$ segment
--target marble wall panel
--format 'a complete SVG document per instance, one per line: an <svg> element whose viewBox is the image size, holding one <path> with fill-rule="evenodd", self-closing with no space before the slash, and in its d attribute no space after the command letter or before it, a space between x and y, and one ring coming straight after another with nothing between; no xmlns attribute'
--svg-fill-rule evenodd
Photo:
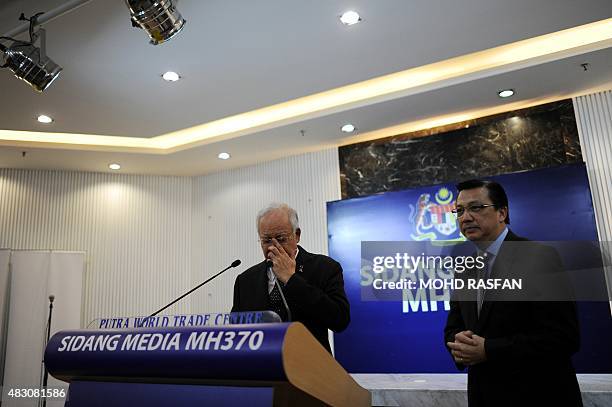
<svg viewBox="0 0 612 407"><path fill-rule="evenodd" d="M343 199L421 186L555 166L582 161L575 116L571 99L556 102L443 127L340 147L339 152L342 193Z"/></svg>

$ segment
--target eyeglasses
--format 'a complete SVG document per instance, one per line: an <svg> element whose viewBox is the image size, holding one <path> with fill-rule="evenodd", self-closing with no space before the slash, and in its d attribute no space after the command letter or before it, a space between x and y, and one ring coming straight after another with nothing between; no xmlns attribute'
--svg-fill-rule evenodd
<svg viewBox="0 0 612 407"><path fill-rule="evenodd" d="M259 241L261 245L269 245L273 243L273 239L276 239L277 242L282 245L293 239L293 235L289 235L285 234L286 235L282 235L267 237L260 237Z"/></svg>
<svg viewBox="0 0 612 407"><path fill-rule="evenodd" d="M462 217L465 213L466 211L471 213L473 214L481 212L484 208L490 207L494 207L497 205L493 204L476 204L474 205L470 205L464 208L465 207L456 207L458 208L452 210L453 213L457 215L457 217Z"/></svg>

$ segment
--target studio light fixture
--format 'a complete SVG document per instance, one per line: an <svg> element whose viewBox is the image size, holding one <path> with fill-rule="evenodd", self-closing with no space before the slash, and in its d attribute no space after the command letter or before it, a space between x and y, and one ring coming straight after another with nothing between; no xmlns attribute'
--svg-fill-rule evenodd
<svg viewBox="0 0 612 407"><path fill-rule="evenodd" d="M121 165L117 163L111 163L113 164L109 164L109 168L112 170L119 170L121 169Z"/></svg>
<svg viewBox="0 0 612 407"><path fill-rule="evenodd" d="M225 152L222 152L218 154L218 158L223 160L227 160L232 156L229 153Z"/></svg>
<svg viewBox="0 0 612 407"><path fill-rule="evenodd" d="M58 78L62 68L47 56L45 50L46 34L44 29L35 30L37 23L37 17L43 13L39 13L28 19L22 14L19 20L25 20L30 22L29 32L30 36L30 42L22 41L7 37L0 37L0 41L9 41L9 45L5 45L0 42L0 49L4 54L4 59L3 63L0 67L10 69L16 77L24 81L37 91L42 92L50 86L52 82ZM33 44L40 38L40 48Z"/></svg>
<svg viewBox="0 0 612 407"><path fill-rule="evenodd" d="M174 5L172 0L125 0L130 10L132 25L142 29L149 35L151 44L158 45L171 39L183 29L186 22Z"/></svg>
<svg viewBox="0 0 612 407"><path fill-rule="evenodd" d="M507 98L513 96L515 93L516 92L512 89L506 89L498 92L498 96L501 98Z"/></svg>

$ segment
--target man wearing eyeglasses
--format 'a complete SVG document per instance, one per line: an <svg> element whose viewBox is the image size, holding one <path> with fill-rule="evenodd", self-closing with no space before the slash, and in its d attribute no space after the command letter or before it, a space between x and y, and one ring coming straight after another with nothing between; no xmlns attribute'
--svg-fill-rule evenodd
<svg viewBox="0 0 612 407"><path fill-rule="evenodd" d="M493 295L480 288L475 296L467 300L451 299L451 307L444 332L446 346L459 370L468 369L468 402L470 406L582 406L582 399L570 356L579 349L579 332L575 303L571 301L536 301L531 298L520 301L493 301ZM493 181L472 180L457 184L458 194L455 211L462 234L476 246L476 253L485 258L485 267L479 271L479 278L528 278L546 273L557 276L564 274L558 253L552 248L517 236L507 227L510 222L507 196L501 185Z"/></svg>
<svg viewBox="0 0 612 407"><path fill-rule="evenodd" d="M343 331L348 325L350 320L349 305L344 289L342 269L339 263L327 256L310 253L298 245L301 234L297 212L286 204L272 204L258 213L256 223L264 261L248 269L237 277L235 282L232 312L267 310L275 311L283 321L301 321L327 350L331 351L328 339L328 328L337 333Z"/></svg>

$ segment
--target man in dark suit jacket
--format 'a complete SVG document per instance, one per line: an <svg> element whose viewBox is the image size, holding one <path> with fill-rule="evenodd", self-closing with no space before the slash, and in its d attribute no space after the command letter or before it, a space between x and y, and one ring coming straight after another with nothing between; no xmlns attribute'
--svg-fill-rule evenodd
<svg viewBox="0 0 612 407"><path fill-rule="evenodd" d="M501 185L490 181L472 180L459 184L456 210L462 234L478 246L478 253L487 259L488 278L519 278L524 280L528 291L522 301L494 301L496 293L484 291L478 292L474 301L452 300L444 333L446 344L458 368L468 368L468 401L470 406L582 406L582 399L570 355L579 350L579 330L575 304L569 297L558 298L560 292L568 293L567 287L550 291L551 285L562 285L564 273L558 253L552 248L518 237L507 228L509 221L508 199ZM470 278L470 274L458 278Z"/></svg>
<svg viewBox="0 0 612 407"><path fill-rule="evenodd" d="M328 339L328 329L337 332L343 331L348 325L350 320L349 304L344 289L342 269L339 263L327 256L309 253L298 245L301 234L296 211L284 204L273 204L258 213L256 224L265 260L241 273L235 280L232 312L264 310L272 310L278 313L284 321L301 321L327 350L331 351Z"/></svg>

